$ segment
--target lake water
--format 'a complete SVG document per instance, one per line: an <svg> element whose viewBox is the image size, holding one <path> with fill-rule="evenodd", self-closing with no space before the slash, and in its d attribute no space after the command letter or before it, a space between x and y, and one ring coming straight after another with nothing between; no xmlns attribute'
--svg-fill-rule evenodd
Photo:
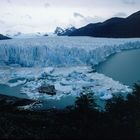
<svg viewBox="0 0 140 140"><path fill-rule="evenodd" d="M21 85L13 87L9 87L8 85L0 84L0 94L11 96L13 96L21 98L28 98L28 96L26 94L20 93Z"/></svg>
<svg viewBox="0 0 140 140"><path fill-rule="evenodd" d="M107 76L111 77L115 80L119 81L124 84L128 85L132 87L133 85L139 81L140 81L140 49L135 49L137 50L130 50L121 52L113 55L108 58L107 59L106 61L97 66L96 71L105 74Z"/></svg>

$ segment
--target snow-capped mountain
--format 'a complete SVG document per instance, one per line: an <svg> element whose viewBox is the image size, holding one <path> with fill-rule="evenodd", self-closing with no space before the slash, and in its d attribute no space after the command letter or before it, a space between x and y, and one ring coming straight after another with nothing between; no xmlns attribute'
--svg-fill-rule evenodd
<svg viewBox="0 0 140 140"><path fill-rule="evenodd" d="M54 34L58 35L58 36L63 34L64 33L64 29L63 29L60 27L56 27L55 32L54 30Z"/></svg>
<svg viewBox="0 0 140 140"><path fill-rule="evenodd" d="M64 29L60 27L56 27L55 32L54 30L54 34L58 35L59 36L67 36L71 34L72 32L76 30L77 29L73 26L69 27Z"/></svg>

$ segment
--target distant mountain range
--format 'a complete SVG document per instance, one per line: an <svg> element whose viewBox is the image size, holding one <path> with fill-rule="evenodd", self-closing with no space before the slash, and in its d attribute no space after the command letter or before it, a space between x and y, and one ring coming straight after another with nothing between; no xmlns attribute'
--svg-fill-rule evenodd
<svg viewBox="0 0 140 140"><path fill-rule="evenodd" d="M54 32L54 34L56 34L58 36L67 36L71 34L72 32L76 30L77 29L73 26L71 27L67 27L69 28L64 29L60 27L57 27Z"/></svg>
<svg viewBox="0 0 140 140"><path fill-rule="evenodd" d="M12 39L9 37L5 36L1 34L0 35L0 40Z"/></svg>
<svg viewBox="0 0 140 140"><path fill-rule="evenodd" d="M99 37L116 38L127 38L136 37L140 37L140 11L137 12L131 15L126 18L120 18L116 17L109 19L104 22L101 23L101 22L93 24L94 23L88 24L88 25L78 29L74 30L69 36L86 36Z"/></svg>

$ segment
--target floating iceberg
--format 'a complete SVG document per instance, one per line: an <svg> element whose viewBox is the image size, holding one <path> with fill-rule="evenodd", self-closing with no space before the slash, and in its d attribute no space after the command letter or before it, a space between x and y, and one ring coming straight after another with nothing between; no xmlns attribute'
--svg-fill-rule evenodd
<svg viewBox="0 0 140 140"><path fill-rule="evenodd" d="M78 96L81 92L84 93L92 92L97 97L101 99L106 99L104 100L111 98L113 93L114 94L120 92L124 93L127 92L131 92L131 90L128 86L124 85L117 81L115 81L111 78L105 76L105 75L97 73L91 73L91 69L92 70L90 66L77 66L73 67L58 67L54 68L50 67L44 68L19 68L15 67L11 68L12 67L0 69L0 82L1 84L5 84L11 87L17 86L18 85L22 85L20 93L25 93L30 99L41 100L52 99L59 100L63 97L71 95L72 96ZM43 93L39 93L38 88L44 84L47 85L54 85L56 90L56 95L51 96Z"/></svg>

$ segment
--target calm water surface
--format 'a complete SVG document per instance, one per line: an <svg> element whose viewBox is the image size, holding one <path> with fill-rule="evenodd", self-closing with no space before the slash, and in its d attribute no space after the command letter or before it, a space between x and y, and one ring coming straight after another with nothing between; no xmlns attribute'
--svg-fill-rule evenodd
<svg viewBox="0 0 140 140"><path fill-rule="evenodd" d="M107 76L111 77L115 80L119 81L124 84L128 85L132 87L134 83L139 82L140 80L140 49L135 49L137 50L132 50L124 51L120 53L118 53L109 57L106 61L102 63L96 68L98 73L99 72L105 74Z"/></svg>

